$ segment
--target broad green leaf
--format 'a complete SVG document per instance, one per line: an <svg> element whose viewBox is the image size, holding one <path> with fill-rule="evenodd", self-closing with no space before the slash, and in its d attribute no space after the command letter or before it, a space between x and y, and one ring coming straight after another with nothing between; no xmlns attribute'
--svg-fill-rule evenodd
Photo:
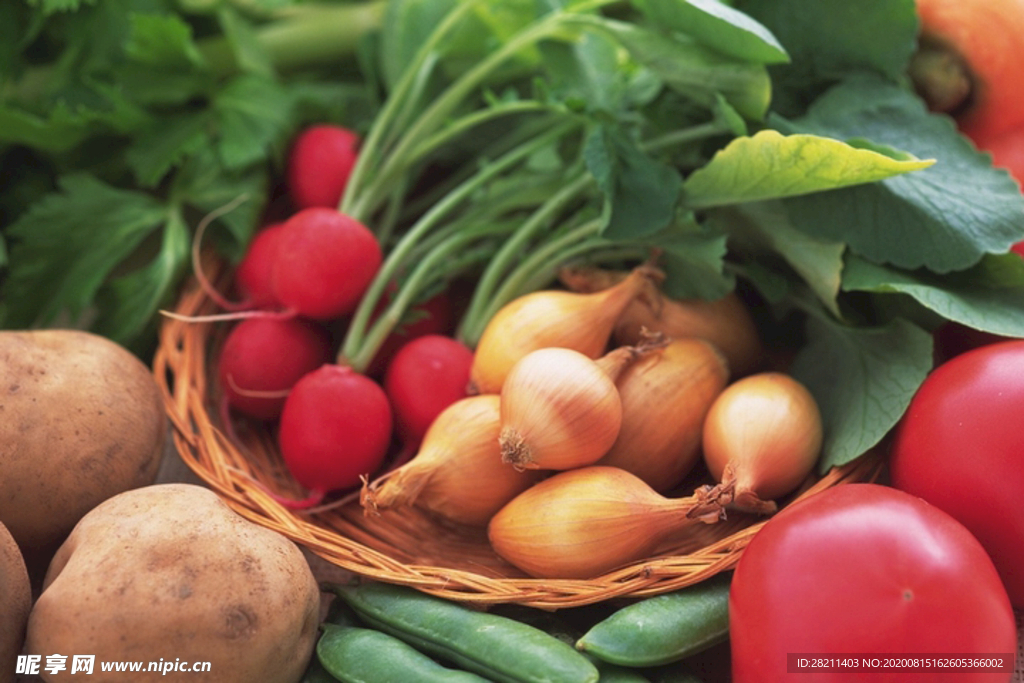
<svg viewBox="0 0 1024 683"><path fill-rule="evenodd" d="M6 323L14 328L50 324L60 313L69 312L73 318L82 313L111 271L139 246L143 240L167 219L167 208L147 194L114 188L84 173L60 178L59 190L37 202L8 228L11 268L3 287L3 296L8 306Z"/></svg>
<svg viewBox="0 0 1024 683"><path fill-rule="evenodd" d="M246 75L234 79L219 92L212 103L218 122L218 148L225 168L230 169L240 168L267 158L273 158L283 145L291 131L294 103L287 90L270 79L253 75Z"/></svg>
<svg viewBox="0 0 1024 683"><path fill-rule="evenodd" d="M973 328L1003 336L1024 337L1024 260L1015 254L987 256L974 268L942 277L926 272L909 272L878 265L856 258L849 259L844 273L842 286L845 291L863 291L879 293L898 293L911 296L922 305L945 318Z"/></svg>
<svg viewBox="0 0 1024 683"><path fill-rule="evenodd" d="M640 0L641 8L654 25L667 29L680 31L723 54L740 60L766 64L784 63L790 61L786 51L769 29L749 16L717 0Z"/></svg>
<svg viewBox="0 0 1024 683"><path fill-rule="evenodd" d="M807 322L808 341L798 354L789 372L811 391L822 413L825 438L818 469L823 472L851 461L878 444L902 417L912 398L932 367L932 338L928 332L902 319L897 319L882 327L850 327L823 316L813 316Z"/></svg>
<svg viewBox="0 0 1024 683"><path fill-rule="evenodd" d="M588 169L596 179L603 193L608 220L602 234L609 239L635 239L645 237L665 228L673 221L681 185L681 177L674 168L647 155L628 137L621 131L607 126L597 126L587 138L584 155Z"/></svg>
<svg viewBox="0 0 1024 683"><path fill-rule="evenodd" d="M806 117L792 123L806 132L843 139L866 139L938 161L920 172L889 178L873 184L788 200L790 214L796 227L821 238L848 243L853 251L872 261L910 269L923 267L941 273L968 268L979 261L985 253L1002 253L1024 238L1024 196L1006 171L994 168L989 157L977 151L956 129L950 118L929 113L920 99L904 89L876 80L855 79L835 87L815 103Z"/></svg>
<svg viewBox="0 0 1024 683"><path fill-rule="evenodd" d="M194 113L184 113L165 116L148 129L137 136L126 154L126 159L133 171L139 184L144 187L155 187L171 169L183 162L188 156L210 145L209 128L212 118L209 111L204 109Z"/></svg>
<svg viewBox="0 0 1024 683"><path fill-rule="evenodd" d="M146 328L157 320L159 308L168 304L177 284L189 265L191 234L178 211L172 211L163 227L161 245L159 251L152 261L131 273L111 279L97 293L97 318L93 326L94 331L126 346L136 339Z"/></svg>
<svg viewBox="0 0 1024 683"><path fill-rule="evenodd" d="M182 70L201 68L205 66L205 60L192 39L192 27L177 15L135 14L131 17L132 33L125 48L126 54L138 62L161 69Z"/></svg>
<svg viewBox="0 0 1024 683"><path fill-rule="evenodd" d="M741 0L735 3L737 8L766 26L786 49L791 58L790 64L771 67L776 91L774 109L791 115L798 112L825 87L852 74L867 72L878 74L894 82L901 81L917 44L918 24L914 0L786 0Z"/></svg>
<svg viewBox="0 0 1024 683"><path fill-rule="evenodd" d="M755 202L724 208L711 212L708 220L742 245L744 250L752 250L768 253L768 261L780 257L797 273L825 307L835 316L839 318L838 298L844 263L843 258L846 248L844 244L819 240L793 227L782 202Z"/></svg>
<svg viewBox="0 0 1024 683"><path fill-rule="evenodd" d="M638 25L594 15L575 15L564 22L607 32L626 48L635 60L652 71L670 88L709 108L715 105L716 98L720 95L742 115L753 120L761 120L767 111L771 96L771 85L766 68L762 65L727 57L684 36L678 35L671 37Z"/></svg>
<svg viewBox="0 0 1024 683"><path fill-rule="evenodd" d="M816 135L802 134L784 135L772 130L763 130L751 136L736 138L716 153L709 163L691 174L684 183L685 202L691 208L704 208L808 194L853 185L868 183L926 168L934 162L926 160L900 161L870 150L856 148L842 141Z"/></svg>

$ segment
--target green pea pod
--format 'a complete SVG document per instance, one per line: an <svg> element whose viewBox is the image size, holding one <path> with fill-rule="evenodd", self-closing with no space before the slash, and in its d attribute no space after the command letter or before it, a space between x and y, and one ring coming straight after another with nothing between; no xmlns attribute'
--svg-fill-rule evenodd
<svg viewBox="0 0 1024 683"><path fill-rule="evenodd" d="M678 661L725 640L728 636L728 598L731 575L723 573L693 586L638 601L620 609L595 625L576 642L576 648L603 661L630 667L647 667Z"/></svg>
<svg viewBox="0 0 1024 683"><path fill-rule="evenodd" d="M317 657L326 670L340 683L389 683L400 681L423 683L488 683L485 679L467 671L452 669L443 666L428 656L399 639L377 630L359 627L339 626L327 623L317 645Z"/></svg>
<svg viewBox="0 0 1024 683"><path fill-rule="evenodd" d="M490 679L504 683L597 683L599 674L593 663L570 645L532 626L515 620L481 611L407 587L368 581L357 586L334 586L330 589L348 603L366 624L398 637L418 649Z"/></svg>

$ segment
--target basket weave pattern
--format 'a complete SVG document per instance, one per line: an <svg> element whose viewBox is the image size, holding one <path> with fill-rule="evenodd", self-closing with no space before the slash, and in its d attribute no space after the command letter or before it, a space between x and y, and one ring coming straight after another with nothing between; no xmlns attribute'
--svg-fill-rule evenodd
<svg viewBox="0 0 1024 683"><path fill-rule="evenodd" d="M548 609L578 606L621 597L640 598L682 588L734 567L745 547L766 520L736 513L721 522L688 529L685 536L668 541L650 558L590 580L540 579L527 577L492 553L484 530L451 527L412 506L367 516L353 495L345 503L317 511L299 512L288 510L266 492L297 497L305 495L291 480L277 452L273 436L264 428L243 422L234 427L236 442L229 438L216 410L217 387L209 366L226 326L221 323L196 323L167 318L162 326L153 368L173 427L173 441L184 462L235 511L250 520L277 531L344 570L382 581L410 586L441 597L480 604L513 603ZM842 483L872 479L878 472L879 458L869 454L804 485L795 500ZM187 317L217 312L214 305L200 288L192 283L178 301L176 312ZM209 263L207 273L219 266Z"/></svg>

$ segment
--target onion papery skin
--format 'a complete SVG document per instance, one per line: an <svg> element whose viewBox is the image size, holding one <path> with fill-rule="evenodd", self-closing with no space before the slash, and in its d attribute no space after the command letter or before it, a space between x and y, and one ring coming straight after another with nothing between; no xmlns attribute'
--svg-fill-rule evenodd
<svg viewBox="0 0 1024 683"><path fill-rule="evenodd" d="M476 347L470 375L471 390L476 393L499 393L509 372L518 361L531 352L543 348L556 347L573 349L592 359L599 358L606 349L616 322L628 304L649 286L652 275L650 268L638 268L615 287L594 294L587 294L558 290L537 291L519 297L500 309L488 323Z"/></svg>
<svg viewBox="0 0 1024 683"><path fill-rule="evenodd" d="M591 579L648 556L667 535L678 532L687 525L699 524L718 517L715 506L694 498L671 499L661 496L634 475L614 467L592 466L554 474L516 497L493 517L488 527L488 537L496 553L532 577L559 579Z"/></svg>
<svg viewBox="0 0 1024 683"><path fill-rule="evenodd" d="M610 450L597 464L619 467L637 476L659 493L665 493L678 485L700 460L703 424L712 403L727 385L729 374L727 363L721 353L709 342L699 339L679 339L637 361L624 370L616 384L622 404L623 416L618 438Z"/></svg>
<svg viewBox="0 0 1024 683"><path fill-rule="evenodd" d="M562 470L594 464L612 447L618 435L622 418L622 404L613 379L592 360L577 351L561 348L549 348L532 352L513 368L500 395L501 430L500 438L503 460L516 468Z"/></svg>
<svg viewBox="0 0 1024 683"><path fill-rule="evenodd" d="M363 506L373 512L413 504L451 522L469 526L483 527L500 508L546 475L541 471L519 471L502 462L498 436L500 429L499 397L495 395L481 395L460 399L441 412L428 429L419 451L413 459L371 485L362 495Z"/></svg>

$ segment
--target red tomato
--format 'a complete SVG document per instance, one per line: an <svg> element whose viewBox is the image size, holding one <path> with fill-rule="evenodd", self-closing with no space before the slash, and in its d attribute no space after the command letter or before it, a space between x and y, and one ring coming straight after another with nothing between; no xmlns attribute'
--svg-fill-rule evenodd
<svg viewBox="0 0 1024 683"><path fill-rule="evenodd" d="M890 461L893 486L923 498L953 516L973 532L991 556L1002 577L1012 602L1018 608L1024 608L1024 432L1019 421L1024 417L1024 340L1013 340L984 346L964 353L937 367L919 388L897 430Z"/></svg>
<svg viewBox="0 0 1024 683"><path fill-rule="evenodd" d="M731 585L729 603L733 683L768 683L804 679L817 682L869 680L874 683L905 683L918 680L980 683L1009 681L1009 673L912 674L905 671L862 673L816 673L803 677L787 673L787 653L907 654L918 653L1015 653L1016 629L1012 608L992 562L976 539L956 520L925 501L887 486L863 483L838 486L784 508L755 535L739 560Z"/></svg>

